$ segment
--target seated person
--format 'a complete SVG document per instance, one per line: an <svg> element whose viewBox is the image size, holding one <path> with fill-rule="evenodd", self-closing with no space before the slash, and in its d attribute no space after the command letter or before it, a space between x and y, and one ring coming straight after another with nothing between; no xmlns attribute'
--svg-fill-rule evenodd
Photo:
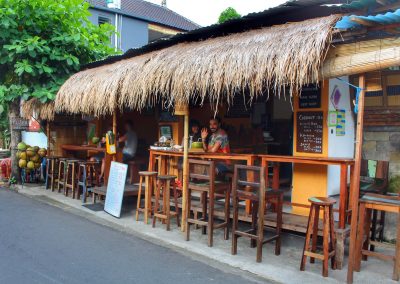
<svg viewBox="0 0 400 284"><path fill-rule="evenodd" d="M118 143L124 142L124 146L122 151L123 153L123 163L126 163L134 159L137 150L138 138L136 133L133 129L133 123L130 119L124 123L125 134L118 139Z"/></svg>
<svg viewBox="0 0 400 284"><path fill-rule="evenodd" d="M201 141L200 127L200 123L196 120L192 119L190 122L190 127L189 140L190 142L190 137L192 137L192 142L197 142ZM184 139L183 137L181 145L183 146L184 144Z"/></svg>
<svg viewBox="0 0 400 284"><path fill-rule="evenodd" d="M212 117L209 121L209 126L211 133L210 137L207 128L203 128L201 132L201 136L203 144L203 148L205 152L214 153L230 153L230 149L229 140L227 133L221 127L221 119L218 117ZM223 163L219 162L216 165L217 174L222 174L228 172L229 170L227 163Z"/></svg>

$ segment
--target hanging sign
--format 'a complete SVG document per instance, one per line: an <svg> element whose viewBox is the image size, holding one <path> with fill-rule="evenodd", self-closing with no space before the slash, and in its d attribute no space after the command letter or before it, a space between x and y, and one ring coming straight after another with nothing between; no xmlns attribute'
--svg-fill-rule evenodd
<svg viewBox="0 0 400 284"><path fill-rule="evenodd" d="M303 112L297 112L296 122L297 120L297 140L296 151L299 152L310 153L321 154L323 150L323 111L311 112L301 111Z"/></svg>
<svg viewBox="0 0 400 284"><path fill-rule="evenodd" d="M106 197L105 201L104 210L111 215L119 218L121 214L122 203L125 187L127 171L128 171L128 165L116 162L111 162L111 166L109 175L108 180Z"/></svg>

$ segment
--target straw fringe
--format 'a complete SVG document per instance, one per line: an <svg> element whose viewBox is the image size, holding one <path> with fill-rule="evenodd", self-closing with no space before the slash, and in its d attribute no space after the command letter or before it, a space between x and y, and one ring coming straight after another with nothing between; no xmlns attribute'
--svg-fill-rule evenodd
<svg viewBox="0 0 400 284"><path fill-rule="evenodd" d="M54 120L55 112L55 103L54 101L43 104L38 100L36 99L31 99L27 101L22 101L21 108L21 116L27 119L30 119L34 115L36 119L49 120L51 121Z"/></svg>
<svg viewBox="0 0 400 284"><path fill-rule="evenodd" d="M333 27L341 16L337 15L332 16L254 30L206 40L198 42L181 43L167 48L107 65L79 72L68 79L58 92L55 105L56 111L102 115L113 113L116 108L123 109L128 108L139 110L161 101L165 107L172 107L177 103L185 104L192 100L202 104L207 97L214 108L221 103L232 104L234 94L247 92L251 95L245 99L249 102L266 91L279 95L287 93L291 96L301 90L302 86L320 81L319 71L332 39Z"/></svg>

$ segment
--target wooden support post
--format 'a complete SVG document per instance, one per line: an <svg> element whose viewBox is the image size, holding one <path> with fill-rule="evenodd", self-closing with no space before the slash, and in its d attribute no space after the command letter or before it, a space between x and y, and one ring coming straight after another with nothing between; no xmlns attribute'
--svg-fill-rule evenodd
<svg viewBox="0 0 400 284"><path fill-rule="evenodd" d="M353 174L351 180L351 190L350 194L351 206L352 211L351 218L350 244L349 249L349 258L348 262L347 283L353 283L353 275L355 260L355 255L359 252L355 252L356 246L358 215L359 190L362 153L363 127L364 106L365 88L365 74L361 74L359 78L359 87L362 89L359 95L358 102L357 127L356 131L355 152L355 162Z"/></svg>
<svg viewBox="0 0 400 284"><path fill-rule="evenodd" d="M50 129L50 120L48 120L47 123L46 127L47 143L47 155L50 156L51 156L51 149L50 145L51 143L51 139L50 134L51 136Z"/></svg>
<svg viewBox="0 0 400 284"><path fill-rule="evenodd" d="M118 148L117 133L117 115L118 111L116 108L113 113L112 124L112 128L113 128L112 130L116 141L115 142L117 148ZM113 161L117 161L117 156L118 155L114 154L112 159Z"/></svg>
<svg viewBox="0 0 400 284"><path fill-rule="evenodd" d="M189 130L189 113L187 113L184 117L184 147L183 168L183 182L182 203L182 216L181 229L184 233L186 229L185 227L186 221L186 220L188 212L190 212L190 208L187 207L188 198L188 192L189 172L188 159Z"/></svg>

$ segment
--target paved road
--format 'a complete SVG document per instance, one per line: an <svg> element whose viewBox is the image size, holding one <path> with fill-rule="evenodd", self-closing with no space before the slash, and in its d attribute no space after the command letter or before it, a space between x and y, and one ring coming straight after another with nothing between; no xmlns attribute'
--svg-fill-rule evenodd
<svg viewBox="0 0 400 284"><path fill-rule="evenodd" d="M0 188L0 283L130 283L250 283L249 278L243 278L239 275L217 269L171 250L111 229L46 204Z"/></svg>

